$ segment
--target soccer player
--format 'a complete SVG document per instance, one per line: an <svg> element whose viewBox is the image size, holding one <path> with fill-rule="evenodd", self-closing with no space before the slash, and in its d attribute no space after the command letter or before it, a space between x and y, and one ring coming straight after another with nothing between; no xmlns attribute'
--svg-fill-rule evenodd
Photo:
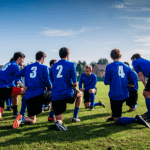
<svg viewBox="0 0 150 150"><path fill-rule="evenodd" d="M60 60L52 66L50 73L50 77L53 84L52 87L52 94L51 98L53 110L55 114L56 120L55 122L54 120L54 126L56 129L66 131L67 129L67 127L62 124L62 113L66 111L66 104L69 103L73 103L75 102L75 106L74 113L72 121L75 122L81 121L80 120L77 115L78 115L80 104L81 106L82 99L82 95L81 91L80 91L75 88L77 85L77 81L75 64L71 62L68 61L70 56L70 52L68 48L64 47L59 50L59 55L61 59L62 60ZM72 83L73 81L73 85Z"/></svg>
<svg viewBox="0 0 150 150"><path fill-rule="evenodd" d="M90 108L90 110L94 110L94 106L98 106L97 105L105 107L105 105L101 102L99 101L98 103L94 103L96 93L97 89L96 87L97 79L96 75L92 73L92 67L91 65L87 65L85 68L85 73L82 73L81 76L79 83L79 90L82 92L84 92L84 102L85 108ZM84 84L84 88L82 88L82 83Z"/></svg>
<svg viewBox="0 0 150 150"><path fill-rule="evenodd" d="M149 68L150 64L150 61L143 58L142 57L139 53L135 54L131 57L132 62L133 60L132 64L134 68L134 69L137 73L142 82L145 87L144 91L143 89L143 94L145 98L146 102L146 107L147 105L148 112L142 115L143 117L146 116L146 121L150 121L150 66ZM148 79L147 84L145 78L146 76Z"/></svg>
<svg viewBox="0 0 150 150"><path fill-rule="evenodd" d="M25 67L15 75L15 81L18 81L19 84L19 80L21 77L25 77L25 85L27 88L27 90L25 96L27 106L28 116L30 117L25 117L24 120L25 124L27 122L29 122L32 124L36 122L36 115L42 112L42 104L44 104L50 101L50 95L48 95L45 92L46 87L49 88L51 88L51 84L49 74L49 70L47 66L43 65L45 62L46 55L44 52L40 51L36 53L36 62L29 65ZM18 128L22 121L22 116L20 113L14 122L13 124L13 128L15 129ZM20 86L21 86L23 87L24 86L20 84Z"/></svg>
<svg viewBox="0 0 150 150"><path fill-rule="evenodd" d="M136 116L135 118L127 117L121 117L122 113L122 106L129 96L128 87L128 82L132 85L134 85L135 81L135 77L133 74L133 72L130 67L119 61L121 58L121 53L119 49L115 49L111 51L110 55L114 62L106 66L106 72L104 82L105 85L110 85L109 95L111 103L111 108L113 116L115 122L119 124L126 124L137 123L145 125L146 127L150 127L150 126L141 116L137 115Z"/></svg>
<svg viewBox="0 0 150 150"><path fill-rule="evenodd" d="M133 75L135 76L135 84L133 85L132 86L129 82L128 87L129 93L129 97L126 102L126 106L127 104L130 108L129 109L129 111L135 111L137 107L137 103L138 93L137 94L138 88L138 78L137 74L133 71ZM125 64L129 66L129 63L128 62L124 62Z"/></svg>
<svg viewBox="0 0 150 150"><path fill-rule="evenodd" d="M24 56L24 54L20 52L16 52L13 57L13 61L10 62L6 64L1 68L0 75L0 120L1 120L4 108L4 100L5 100L13 96L25 94L26 89L25 88L9 87L9 86L13 79L13 76L20 70L19 65L24 63L25 54Z"/></svg>
<svg viewBox="0 0 150 150"><path fill-rule="evenodd" d="M54 116L54 112L52 106L52 102L50 102L51 111L50 111L48 119L49 122L53 122L57 120L56 119ZM58 61L54 59L50 61L49 64L50 66L49 71L49 73L51 69L50 68Z"/></svg>

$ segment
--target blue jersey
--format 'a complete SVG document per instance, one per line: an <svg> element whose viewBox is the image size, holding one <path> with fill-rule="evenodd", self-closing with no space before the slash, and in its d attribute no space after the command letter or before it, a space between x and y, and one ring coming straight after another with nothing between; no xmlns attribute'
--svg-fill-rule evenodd
<svg viewBox="0 0 150 150"><path fill-rule="evenodd" d="M84 89L87 90L91 89L96 88L97 78L95 74L91 73L91 74L92 75L88 76L84 73L82 73L81 76L79 83L79 89L83 88L82 87L82 82L84 85Z"/></svg>
<svg viewBox="0 0 150 150"><path fill-rule="evenodd" d="M134 79L135 77L135 82L134 87L129 87L128 85L128 90L131 91L138 91L138 78L137 74L133 71L133 75L135 76ZM129 83L130 85L130 82Z"/></svg>
<svg viewBox="0 0 150 150"><path fill-rule="evenodd" d="M13 79L13 77L19 70L20 72L20 68L18 64L14 61L10 62L6 64L1 68L0 75L0 88L9 87Z"/></svg>
<svg viewBox="0 0 150 150"><path fill-rule="evenodd" d="M128 85L128 81L129 83L134 85L135 83L135 75L134 77L133 72L130 67L129 67L123 63L122 62L114 61L114 62L106 66L106 72L104 81L105 85L110 85L109 97L114 100L121 100L125 99L129 97Z"/></svg>
<svg viewBox="0 0 150 150"><path fill-rule="evenodd" d="M47 66L43 65L38 62L36 62L32 64L27 66L20 71L15 75L15 80L19 81L20 77L25 77L25 86L27 86L27 90L25 96L26 101L28 99L39 95L44 94L45 90L45 88L50 86L51 84L49 74L49 70Z"/></svg>
<svg viewBox="0 0 150 150"><path fill-rule="evenodd" d="M142 72L143 73L145 77L149 77L150 73L150 61L142 58L140 58L135 60L132 62L132 66L133 65L135 72L136 70L137 74L140 72Z"/></svg>
<svg viewBox="0 0 150 150"><path fill-rule="evenodd" d="M75 83L77 82L77 80L75 64L71 62L67 61L63 59L61 60L60 60L53 65L50 72L50 77L51 81L53 81L52 89L52 93L51 100L53 101L60 100L64 99L69 98L74 94L72 82Z"/></svg>

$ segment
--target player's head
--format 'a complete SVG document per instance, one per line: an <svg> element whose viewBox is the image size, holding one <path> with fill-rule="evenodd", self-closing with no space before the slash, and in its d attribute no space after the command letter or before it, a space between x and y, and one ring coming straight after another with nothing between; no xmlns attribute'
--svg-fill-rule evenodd
<svg viewBox="0 0 150 150"><path fill-rule="evenodd" d="M88 76L90 76L92 72L92 66L90 65L86 65L85 70L85 74Z"/></svg>
<svg viewBox="0 0 150 150"><path fill-rule="evenodd" d="M61 59L64 59L69 60L70 52L68 48L64 47L62 47L59 51L59 55Z"/></svg>
<svg viewBox="0 0 150 150"><path fill-rule="evenodd" d="M36 61L41 62L39 63L44 64L45 62L46 54L44 52L40 51L39 50L36 54Z"/></svg>
<svg viewBox="0 0 150 150"><path fill-rule="evenodd" d="M20 52L16 52L16 54L15 52L13 56L10 60L10 62L15 61L17 61L15 62L19 65L22 65L24 62L25 55L24 54Z"/></svg>
<svg viewBox="0 0 150 150"><path fill-rule="evenodd" d="M132 61L137 59L142 58L141 54L137 53L135 54L131 57L131 59Z"/></svg>
<svg viewBox="0 0 150 150"><path fill-rule="evenodd" d="M51 67L58 61L54 59L49 62L50 67Z"/></svg>
<svg viewBox="0 0 150 150"><path fill-rule="evenodd" d="M118 59L120 59L122 55L120 50L118 49L113 49L110 54L110 55L113 60Z"/></svg>
<svg viewBox="0 0 150 150"><path fill-rule="evenodd" d="M124 64L128 65L129 66L130 66L128 62L124 62Z"/></svg>

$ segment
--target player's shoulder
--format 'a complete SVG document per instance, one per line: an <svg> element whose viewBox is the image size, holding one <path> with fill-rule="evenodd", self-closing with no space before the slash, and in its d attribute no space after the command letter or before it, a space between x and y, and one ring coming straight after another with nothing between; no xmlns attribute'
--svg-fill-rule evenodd
<svg viewBox="0 0 150 150"><path fill-rule="evenodd" d="M92 77L96 77L94 78L98 77L93 73L91 73Z"/></svg>

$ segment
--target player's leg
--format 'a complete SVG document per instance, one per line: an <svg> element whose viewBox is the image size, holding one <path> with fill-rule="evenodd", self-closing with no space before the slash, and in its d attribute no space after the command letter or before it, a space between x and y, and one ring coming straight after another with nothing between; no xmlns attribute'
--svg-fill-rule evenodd
<svg viewBox="0 0 150 150"><path fill-rule="evenodd" d="M90 108L90 96L88 91L84 91L84 95L83 100L84 98L84 104L85 108Z"/></svg>
<svg viewBox="0 0 150 150"><path fill-rule="evenodd" d="M94 110L94 103L95 97L96 89L89 89L90 99L90 103L91 101L90 105L90 109L93 110Z"/></svg>
<svg viewBox="0 0 150 150"><path fill-rule="evenodd" d="M74 90L74 99L76 97L75 107L72 121L75 122L79 122L80 120L78 117L79 110L82 100L82 92L78 90L76 90L76 93Z"/></svg>
<svg viewBox="0 0 150 150"><path fill-rule="evenodd" d="M17 111L18 103L18 95L16 95L12 97L12 101L13 109L13 118L16 118L18 114L18 109Z"/></svg>
<svg viewBox="0 0 150 150"><path fill-rule="evenodd" d="M11 99L13 98L10 98L6 100L6 104L7 106L6 111L11 111L12 110L11 105Z"/></svg>
<svg viewBox="0 0 150 150"><path fill-rule="evenodd" d="M50 102L50 106L51 112L50 110L48 120L49 122L53 122L57 119L54 117L54 110L53 112L52 102Z"/></svg>
<svg viewBox="0 0 150 150"><path fill-rule="evenodd" d="M4 108L4 100L0 100L0 121L2 118L2 116Z"/></svg>

